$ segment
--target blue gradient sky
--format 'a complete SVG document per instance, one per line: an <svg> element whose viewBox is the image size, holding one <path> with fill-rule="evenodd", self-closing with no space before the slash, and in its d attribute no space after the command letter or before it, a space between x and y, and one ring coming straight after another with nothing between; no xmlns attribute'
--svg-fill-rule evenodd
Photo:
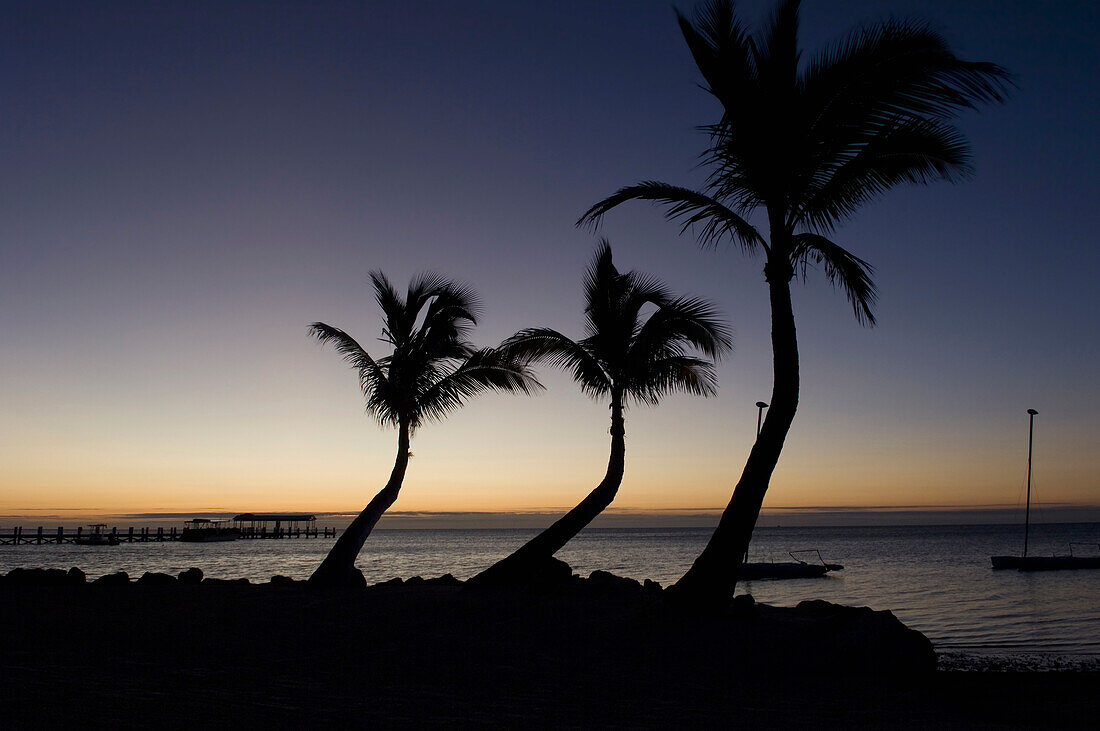
<svg viewBox="0 0 1100 731"><path fill-rule="evenodd" d="M308 322L323 319L369 342L380 326L365 283L368 270L380 268L398 282L428 267L465 280L482 293L486 314L474 338L487 345L531 324L580 332L580 274L595 240L572 223L596 199L640 178L694 185L705 138L693 129L716 118L666 2L446 3L6 3L0 13L0 512L230 510L357 510L389 474L396 439L364 418L353 372L305 336ZM801 407L766 504L774 508L1013 506L1022 498L1029 407L1038 408L1035 485L1048 505L1100 503L1098 232L1100 12L1092 2L809 1L804 10L803 46L812 49L860 21L911 15L935 20L965 57L1000 62L1018 75L1020 89L1008 105L963 118L975 151L977 176L967 184L895 191L840 230L835 239L876 266L881 299L877 329L858 327L845 300L814 272L794 293L804 375ZM755 401L771 393L767 298L759 263L732 251L703 251L640 203L609 214L604 227L620 266L659 274L675 289L717 300L737 332L736 352L721 365L721 396L707 401L680 397L627 414L628 464L617 506L647 510L719 508L728 500L755 430ZM490 395L419 435L398 510L538 510L573 504L599 479L607 461L606 408L584 399L564 377L546 373L547 392L532 399ZM756 17L768 3L743 2L744 14Z"/></svg>

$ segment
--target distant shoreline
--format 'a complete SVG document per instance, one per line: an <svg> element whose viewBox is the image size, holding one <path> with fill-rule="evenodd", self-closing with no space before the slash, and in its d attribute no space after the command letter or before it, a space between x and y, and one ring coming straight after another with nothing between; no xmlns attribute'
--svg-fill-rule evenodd
<svg viewBox="0 0 1100 731"><path fill-rule="evenodd" d="M824 509L808 512L786 511L765 511L757 525L762 529L787 528L814 528L1013 525L1022 524L1024 510L1013 508L937 510L878 510ZM522 512L452 512L392 511L379 522L378 529L470 530L487 529L523 530L541 528L565 511L548 509ZM23 526L74 527L98 522L121 526L177 526L194 517L231 519L237 512L218 509L172 512L125 513L96 512L64 513L20 513L0 514L0 527ZM612 509L597 518L591 527L597 529L620 528L652 529L713 528L719 519L720 510L691 509L680 511L648 512ZM1100 523L1100 507L1069 506L1032 511L1032 525L1054 525ZM355 515L346 513L316 512L318 527L345 527Z"/></svg>

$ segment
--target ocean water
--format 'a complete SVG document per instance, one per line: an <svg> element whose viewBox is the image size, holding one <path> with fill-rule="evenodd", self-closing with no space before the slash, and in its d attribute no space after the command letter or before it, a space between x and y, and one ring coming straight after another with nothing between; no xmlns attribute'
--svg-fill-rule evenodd
<svg viewBox="0 0 1100 731"><path fill-rule="evenodd" d="M944 526L795 528L759 528L749 555L753 561L788 560L788 550L818 549L827 562L844 564L844 570L821 579L743 582L737 590L769 604L787 605L818 598L845 604L890 610L904 622L928 636L940 652L1015 654L1036 653L1100 658L1100 570L1045 572L991 571L989 555L1019 553L1022 542L1020 527L992 525L988 526ZM122 569L135 577L145 571L177 572L197 565L209 576L265 581L277 573L304 580L332 545L331 539L256 540L203 544L171 542L98 547L64 545L0 546L0 571L22 566L79 567L91 578ZM520 545L535 532L527 530L378 530L370 537L357 563L371 584L397 576L437 576L448 572L464 580ZM641 580L649 578L667 585L681 576L708 539L711 529L679 528L662 529L620 528L587 530L557 555L583 576L598 568ZM1030 554L1066 553L1072 541L1080 554L1100 551L1100 523L1033 525Z"/></svg>

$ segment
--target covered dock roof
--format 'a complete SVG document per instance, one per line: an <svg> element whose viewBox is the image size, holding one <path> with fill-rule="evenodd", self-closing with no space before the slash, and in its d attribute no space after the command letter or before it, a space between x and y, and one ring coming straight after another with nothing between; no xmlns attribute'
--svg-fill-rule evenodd
<svg viewBox="0 0 1100 731"><path fill-rule="evenodd" d="M286 521L290 522L303 521L312 521L316 519L315 515L309 514L275 513L243 513L237 515L232 519L235 521L260 522L271 521Z"/></svg>

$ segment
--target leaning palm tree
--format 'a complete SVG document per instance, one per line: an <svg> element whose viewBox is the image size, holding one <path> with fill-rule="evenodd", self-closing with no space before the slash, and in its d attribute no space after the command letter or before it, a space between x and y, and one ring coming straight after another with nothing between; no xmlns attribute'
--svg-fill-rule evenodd
<svg viewBox="0 0 1100 731"><path fill-rule="evenodd" d="M376 360L354 339L340 329L317 321L310 328L310 334L322 343L331 343L357 373L366 401L366 411L383 425L398 428L397 456L389 481L345 530L310 579L310 584L336 586L353 584L357 578L353 564L375 524L398 496L409 461L410 437L427 420L441 420L475 394L489 390L526 393L541 386L531 374L526 363L501 350L475 349L466 336L477 320L478 299L470 289L434 274L423 274L413 278L404 298L380 271L370 273L376 301L383 313L382 340L393 349L389 354Z"/></svg>
<svg viewBox="0 0 1100 731"><path fill-rule="evenodd" d="M1005 99L1012 77L996 64L960 60L940 35L923 23L895 20L856 29L847 38L804 61L798 44L799 0L780 0L771 21L753 35L745 30L731 0L711 0L690 19L677 12L680 28L709 91L723 106L722 119L707 128L711 141L704 159L711 171L702 192L653 181L625 187L590 208L577 224L597 226L602 216L624 202L641 199L663 206L666 218L683 224L682 232L698 227L699 242L706 247L733 241L745 254L761 256L770 296L774 377L771 406L730 501L707 547L674 588L683 599L722 601L731 595L768 486L796 411L799 394L799 361L789 282L812 265L820 266L825 276L845 292L860 323L873 326L876 295L871 266L827 237L864 204L901 184L961 180L970 173L970 145L952 122L963 110ZM758 211L767 223L767 237L747 219Z"/></svg>
<svg viewBox="0 0 1100 731"><path fill-rule="evenodd" d="M612 503L623 478L625 462L624 409L631 403L656 405L665 393L676 391L705 396L717 393L713 360L731 347L730 335L711 304L698 298L674 297L660 281L635 272L620 273L613 264L611 248L606 240L601 241L584 277L585 313L585 337L577 342L550 328L533 328L519 332L500 345L503 351L522 361L541 361L568 371L590 397L609 400L611 415L611 450L605 478L576 507L509 556L471 579L472 584L518 583L525 580ZM647 319L642 312L654 307ZM689 355L693 349L705 357Z"/></svg>

